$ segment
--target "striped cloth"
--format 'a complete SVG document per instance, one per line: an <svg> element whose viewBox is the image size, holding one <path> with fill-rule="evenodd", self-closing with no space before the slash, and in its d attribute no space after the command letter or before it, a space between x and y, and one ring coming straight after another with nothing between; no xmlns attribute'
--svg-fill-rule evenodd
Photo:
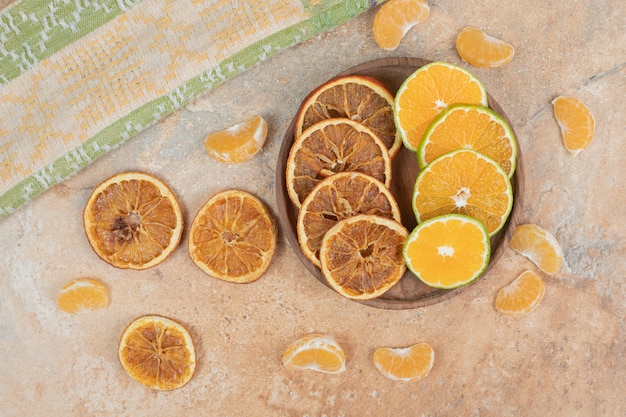
<svg viewBox="0 0 626 417"><path fill-rule="evenodd" d="M0 11L0 218L4 217L47 189L67 178L158 120L187 104L193 99L274 54L348 20L385 0L22 0Z"/></svg>

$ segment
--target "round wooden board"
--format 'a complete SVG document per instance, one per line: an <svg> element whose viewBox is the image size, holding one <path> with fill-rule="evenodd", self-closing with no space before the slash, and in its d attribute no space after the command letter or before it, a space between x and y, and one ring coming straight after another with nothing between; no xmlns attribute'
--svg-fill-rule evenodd
<svg viewBox="0 0 626 417"><path fill-rule="evenodd" d="M380 297L370 300L355 300L355 302L378 308L389 309L408 309L417 308L440 302L458 294L485 277L506 249L508 242L520 216L524 183L524 169L521 152L518 146L516 171L511 180L513 188L514 202L511 214L506 224L491 240L492 253L489 267L482 277L467 286L451 290L444 290L432 288L424 284L407 270L400 282ZM276 196L280 222L289 244L296 253L299 259L315 278L328 287L328 289L340 297L327 283L320 270L311 263L302 252L299 245L296 230L298 210L291 202L287 192L285 180L285 168L290 149L294 141L294 119L289 126L285 134L278 157L276 173ZM403 81L418 68L431 62L425 59L409 57L392 57L370 61L351 68L337 75L336 77L355 74L371 76L384 84L394 96ZM391 190L401 208L402 222L409 232L415 228L416 222L411 203L411 199L415 181L419 172L418 162L414 153L403 147L393 161L393 166ZM512 128L510 121L499 104L489 94L488 99L489 107L501 115Z"/></svg>

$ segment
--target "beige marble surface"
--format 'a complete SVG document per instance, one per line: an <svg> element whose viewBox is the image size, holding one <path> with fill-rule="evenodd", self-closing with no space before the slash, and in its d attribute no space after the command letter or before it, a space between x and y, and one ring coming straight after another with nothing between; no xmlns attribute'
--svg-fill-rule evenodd
<svg viewBox="0 0 626 417"><path fill-rule="evenodd" d="M523 2L432 0L430 19L409 32L396 52L381 51L372 40L371 27L376 10L277 55L217 88L149 129L0 222L0 416L453 416L626 416L625 378L626 232L626 181L623 174L626 116L626 8L622 0L527 1ZM559 275L545 278L547 288L542 304L528 316L513 319L498 315L493 306L495 292L533 264L508 249L485 277L456 297L427 307L398 311L376 309L343 299L318 282L302 266L281 232L277 252L265 277L250 285L231 285L207 276L188 259L186 241L161 265L143 272L118 270L101 261L89 247L82 228L81 211L93 187L103 179L122 170L144 170L164 178L179 196L187 224L209 196L226 188L240 188L257 193L278 216L275 194L275 166L283 135L299 103L311 88L346 68L377 57L414 56L462 64L454 48L455 35L466 25L477 26L516 45L516 57L506 68L486 70L472 69L511 118L525 162L525 189L521 221L537 223L551 231L562 244L566 261ZM130 379L117 360L117 343L123 328L136 316L152 313L169 316L186 324L196 341L199 365L191 383L173 392L153 392ZM270 123L267 145L251 162L225 166L209 158L202 148L203 135L258 113ZM347 352L347 371L339 375L289 371L280 364L282 351L291 341L312 331L334 335ZM372 354L379 346L403 346L426 341L435 349L435 364L428 378L414 383L398 383L384 378L373 366ZM585 103L595 115L597 127L593 144L574 159L564 150L549 101L558 95L573 95ZM109 286L112 301L108 309L71 316L56 309L57 292L70 278L96 276Z"/></svg>

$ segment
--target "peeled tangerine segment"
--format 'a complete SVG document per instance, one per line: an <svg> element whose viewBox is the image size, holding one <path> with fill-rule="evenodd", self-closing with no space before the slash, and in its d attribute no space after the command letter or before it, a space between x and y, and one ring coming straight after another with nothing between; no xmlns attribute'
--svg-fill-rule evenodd
<svg viewBox="0 0 626 417"><path fill-rule="evenodd" d="M390 0L383 5L377 13L374 19L373 26L373 30L374 38L379 47L386 50L393 50L397 48L408 31L415 26L428 18L431 9L425 0Z"/></svg>
<svg viewBox="0 0 626 417"><path fill-rule="evenodd" d="M238 163L247 161L260 151L266 140L268 127L266 121L260 116L254 116L254 117L225 129L209 133L204 140L204 146L209 155L220 162L229 163Z"/></svg>
<svg viewBox="0 0 626 417"><path fill-rule="evenodd" d="M528 258L547 274L552 275L556 274L561 268L563 261L563 255L561 247L556 238L549 232L543 228L535 224L523 224L516 227L509 244L512 249Z"/></svg>
<svg viewBox="0 0 626 417"><path fill-rule="evenodd" d="M291 343L286 349L283 355L282 362L288 369L301 370L312 370L326 373L335 374L345 371L345 354L342 348L331 335L320 334L309 334Z"/></svg>
<svg viewBox="0 0 626 417"><path fill-rule="evenodd" d="M59 291L57 299L57 305L61 310L71 314L75 314L82 311L89 310L93 310L105 308L109 305L109 296L107 287L98 280L91 278L78 278L69 282Z"/></svg>
<svg viewBox="0 0 626 417"><path fill-rule="evenodd" d="M464 61L476 67L489 68L494 68L502 66L509 63L513 59L515 50L513 46L507 42L490 35L480 29L472 27L466 27L458 34L456 42L456 48L459 55Z"/></svg>
<svg viewBox="0 0 626 417"><path fill-rule="evenodd" d="M593 139L595 128L595 121L593 115L585 105L575 98L564 96L559 96L552 101L554 114L561 131L562 138L565 148L575 156L589 145Z"/></svg>
<svg viewBox="0 0 626 417"><path fill-rule="evenodd" d="M434 352L430 345L426 343L420 343L404 348L380 348L375 351L373 359L376 368L387 378L397 381L410 381L419 380L426 377L432 369L434 362Z"/></svg>
<svg viewBox="0 0 626 417"><path fill-rule="evenodd" d="M495 304L497 309L500 313L513 316L526 314L530 312L538 306L542 299L545 291L545 285L543 279L533 271L528 270L520 274L513 282L499 290L497 294Z"/></svg>

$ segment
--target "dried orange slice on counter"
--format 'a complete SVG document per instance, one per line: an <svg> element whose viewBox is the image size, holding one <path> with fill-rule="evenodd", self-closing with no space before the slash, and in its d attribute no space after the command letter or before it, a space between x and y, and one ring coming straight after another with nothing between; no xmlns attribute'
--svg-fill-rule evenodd
<svg viewBox="0 0 626 417"><path fill-rule="evenodd" d="M405 146L412 151L416 150L427 127L438 114L452 104L473 104L486 106L488 97L484 86L478 78L468 71L460 67L444 62L433 62L419 68L405 79L395 96L394 115L397 128L401 135Z"/></svg>
<svg viewBox="0 0 626 417"><path fill-rule="evenodd" d="M167 258L179 244L183 229L183 216L177 199L168 186L155 176L140 172L125 172L113 176L95 187L85 206L83 213L83 221L86 234L90 244L99 257L115 267L141 270L157 265Z"/></svg>
<svg viewBox="0 0 626 417"><path fill-rule="evenodd" d="M509 244L511 248L529 259L543 271L550 275L554 275L560 270L563 263L563 254L562 249L558 241L549 231L535 224L524 224L516 226Z"/></svg>
<svg viewBox="0 0 626 417"><path fill-rule="evenodd" d="M314 187L323 179L338 172L355 171L369 175L379 180L389 187L391 179L391 161L389 157L387 148L373 131L361 124L345 118L336 118L319 121L304 131L296 140L290 150L286 165L286 184L289 197L295 206L300 207L302 202Z"/></svg>
<svg viewBox="0 0 626 417"><path fill-rule="evenodd" d="M589 145L593 138L595 130L595 121L592 113L585 105L575 98L564 96L559 96L552 101L554 114L561 131L562 138L565 148L575 156Z"/></svg>
<svg viewBox="0 0 626 417"><path fill-rule="evenodd" d="M282 360L283 365L289 369L298 370L311 370L333 374L337 374L345 371L345 354L342 348L332 336L320 334L311 334L302 337L289 345L286 349L283 355Z"/></svg>
<svg viewBox="0 0 626 417"><path fill-rule="evenodd" d="M277 228L272 214L262 201L250 193L239 190L226 190L213 195L197 213L190 227L188 248L191 259L204 272L216 278L235 283L248 283L260 278L268 268L275 251L277 236Z"/></svg>
<svg viewBox="0 0 626 417"><path fill-rule="evenodd" d="M58 294L56 302L58 307L63 311L72 314L87 310L94 310L106 308L110 301L107 287L97 279L89 278L79 278L71 281L64 285Z"/></svg>
<svg viewBox="0 0 626 417"><path fill-rule="evenodd" d="M397 48L404 37L409 30L418 24L426 20L430 13L430 8L428 4L425 0L390 0L382 5L374 17L373 26L373 32L374 38L379 47L386 50L393 50Z"/></svg>
<svg viewBox="0 0 626 417"><path fill-rule="evenodd" d="M515 49L510 43L489 35L482 30L477 28L468 26L463 29L457 36L456 43L456 48L459 55L464 61L476 67L489 68L499 67L508 64L513 58L515 53Z"/></svg>
<svg viewBox="0 0 626 417"><path fill-rule="evenodd" d="M345 172L333 175L320 182L311 192L304 201L298 215L297 224L297 230L298 240L303 253L315 266L320 267L319 252L325 233L339 221L357 214L368 214L391 218L398 222L401 222L400 210L397 202L387 187L381 182L370 176L356 172Z"/></svg>
<svg viewBox="0 0 626 417"><path fill-rule="evenodd" d="M386 377L395 381L415 381L425 378L430 372L434 364L434 351L430 345L426 343L420 343L404 348L389 348L385 347L377 349L373 356L373 361L377 369Z"/></svg>
<svg viewBox="0 0 626 417"><path fill-rule="evenodd" d="M196 357L194 343L187 329L182 325L166 317L152 315L138 318L131 322L124 331L121 337L118 350L118 354L121 365L131 378L148 387L155 390L172 390L180 388L189 382L194 374L196 366Z"/></svg>
<svg viewBox="0 0 626 417"><path fill-rule="evenodd" d="M522 273L512 282L499 290L496 296L495 303L496 308L500 313L514 316L527 314L536 308L542 300L545 290L545 285L543 280L539 275L529 270Z"/></svg>
<svg viewBox="0 0 626 417"><path fill-rule="evenodd" d="M319 86L310 93L303 101L296 116L294 134L296 139L309 127L322 120L341 117L351 119L364 125L376 133L388 149L391 159L399 151L402 141L394 123L393 109L394 97L383 84L373 78L359 75L349 75L335 78Z"/></svg>
<svg viewBox="0 0 626 417"><path fill-rule="evenodd" d="M356 215L340 221L325 233L320 250L320 255L321 270L326 280L332 288L345 297L352 299L365 300L375 298L383 294L395 285L402 277L406 269L403 254L403 249L408 233L405 227L399 223L388 218L372 215Z"/></svg>
<svg viewBox="0 0 626 417"><path fill-rule="evenodd" d="M225 129L209 133L204 140L204 146L208 154L215 159L221 162L230 163L239 163L244 162L250 159L260 151L266 140L268 127L266 121L260 116L255 116L251 118Z"/></svg>

